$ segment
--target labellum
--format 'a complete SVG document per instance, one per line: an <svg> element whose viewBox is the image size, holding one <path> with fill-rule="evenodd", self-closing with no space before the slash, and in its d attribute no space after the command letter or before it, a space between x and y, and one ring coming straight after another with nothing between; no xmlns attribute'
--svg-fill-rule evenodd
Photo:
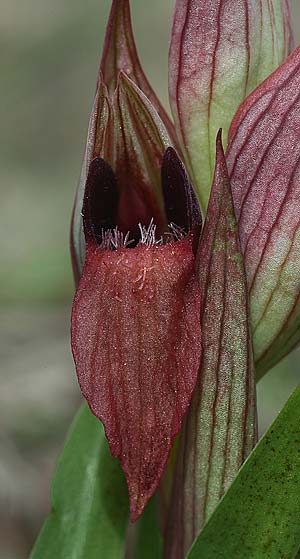
<svg viewBox="0 0 300 559"><path fill-rule="evenodd" d="M179 431L196 383L201 354L200 292L195 273L193 244L197 243L201 219L190 184L184 169L174 150L170 147L164 155L162 165L162 195L165 211L162 215L156 211L154 195L143 198L142 189L138 198L123 197L124 180L119 184L110 165L101 158L95 158L90 165L86 186L82 213L86 245L86 262L74 301L72 317L72 348L81 389L94 414L103 422L112 453L120 460L128 483L132 522L138 518L148 500L157 488L167 462L174 438Z"/></svg>

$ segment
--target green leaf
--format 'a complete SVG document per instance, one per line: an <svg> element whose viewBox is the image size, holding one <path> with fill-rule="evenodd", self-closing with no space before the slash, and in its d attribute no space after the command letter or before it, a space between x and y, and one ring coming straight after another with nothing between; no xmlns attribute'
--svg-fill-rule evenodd
<svg viewBox="0 0 300 559"><path fill-rule="evenodd" d="M297 387L278 417L252 453L195 543L188 555L188 559L294 559L300 547L300 388Z"/></svg>
<svg viewBox="0 0 300 559"><path fill-rule="evenodd" d="M156 498L154 496L150 501L136 525L136 533L133 558L136 559L162 559L163 547L162 537L159 529L158 520L158 515Z"/></svg>
<svg viewBox="0 0 300 559"><path fill-rule="evenodd" d="M52 510L42 529L31 555L30 559L97 559L106 557L112 559L124 558L125 538L128 521L128 498L126 484L119 463L111 456L102 425L92 414L88 407L84 404L74 421L64 449L60 458L54 478L51 497L52 505Z"/></svg>

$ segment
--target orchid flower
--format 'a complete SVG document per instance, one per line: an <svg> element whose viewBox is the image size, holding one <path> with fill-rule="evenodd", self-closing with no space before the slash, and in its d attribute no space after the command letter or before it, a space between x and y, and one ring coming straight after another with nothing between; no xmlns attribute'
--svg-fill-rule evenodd
<svg viewBox="0 0 300 559"><path fill-rule="evenodd" d="M94 415L103 423L112 455L119 459L127 479L132 522L137 520L161 482L176 435L181 432L175 468L171 473L174 485L165 505L165 557L182 559L211 516L257 442L255 375L257 379L300 343L300 96L300 47L293 51L288 0L180 0L176 2L169 58L169 93L174 125L161 105L144 74L136 50L130 18L129 0L113 0L89 126L86 151L72 218L71 246L76 288L72 314L72 348L80 387Z"/></svg>
<svg viewBox="0 0 300 559"><path fill-rule="evenodd" d="M293 67L297 62L297 53L248 98L247 94L287 56L291 43L287 3L225 2L177 1L170 50L170 95L178 140L174 128L148 82L138 59L131 26L129 1L114 0L110 14L89 130L81 181L74 209L72 234L75 276L81 276L73 306L72 345L80 386L93 412L104 424L112 453L120 459L128 481L133 521L139 516L149 498L157 488L175 436L179 431L193 393L200 365L201 349L200 290L205 300L202 257L210 248L204 232L198 251L198 273L194 267L201 219L195 196L181 157L180 145L203 210L209 195L216 131L222 126L225 144L230 120L240 102L247 97L235 116L229 135L228 160L235 211L237 216L250 294L254 349L260 371L286 354L286 338L291 346L299 341L290 313L300 291L297 277L280 268L297 236L296 204L292 204L294 217L282 215L286 227L274 232L275 240L270 239L282 201L292 186L286 179L294 169L296 154L292 158L274 146L276 166L264 165L262 157L276 134L275 121L272 130L267 128L273 99L286 83L287 64ZM220 209L217 204L206 217L213 222ZM290 105L290 92L282 109L284 117ZM283 296L286 304L277 303L276 291ZM248 300L244 295L244 302L237 305L239 315ZM217 293L213 305L222 300L222 295ZM221 272L222 264L216 264L216 273ZM256 123L263 109L267 114ZM292 323L286 334L286 319ZM282 339L282 349L278 349L278 337ZM251 179L260 171L257 183ZM285 138L289 132L283 130L280 135ZM280 274L287 276L283 286Z"/></svg>
<svg viewBox="0 0 300 559"><path fill-rule="evenodd" d="M78 239L79 255L74 267L79 272L84 258L79 251L86 250L85 263L74 302L72 320L72 345L80 386L93 412L104 424L113 455L119 457L127 479L130 497L132 520L136 520L150 497L156 490L166 465L175 436L179 431L196 383L201 356L200 290L194 267L195 255L201 224L201 216L198 204L184 167L172 145L173 128L146 80L138 62L131 30L128 2L113 2L107 33L90 127L82 180L74 212L74 239ZM81 224L75 221L82 218L85 241L82 237Z"/></svg>

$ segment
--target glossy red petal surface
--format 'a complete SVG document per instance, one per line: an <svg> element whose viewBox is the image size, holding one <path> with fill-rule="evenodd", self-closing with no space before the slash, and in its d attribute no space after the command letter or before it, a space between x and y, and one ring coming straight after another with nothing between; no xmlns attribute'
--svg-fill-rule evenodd
<svg viewBox="0 0 300 559"><path fill-rule="evenodd" d="M116 251L104 251L89 242L84 271L74 301L72 317L72 348L81 389L93 412L104 424L112 453L119 458L126 476L130 495L131 518L134 522L140 515L148 500L157 488L168 458L174 438L180 429L183 417L187 410L197 378L201 351L200 304L198 283L195 276L191 237L187 237L181 241L160 246L150 246L140 245L133 249L120 249Z"/></svg>
<svg viewBox="0 0 300 559"><path fill-rule="evenodd" d="M257 89L253 93L244 103L235 116L230 131L227 158L246 269L250 295L252 325L255 357L259 376L265 372L300 342L300 139L300 48L298 47L281 67Z"/></svg>

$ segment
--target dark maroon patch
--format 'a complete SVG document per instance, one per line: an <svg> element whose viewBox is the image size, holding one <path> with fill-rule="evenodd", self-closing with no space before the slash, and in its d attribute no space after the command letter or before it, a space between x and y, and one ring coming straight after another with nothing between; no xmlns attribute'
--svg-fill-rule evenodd
<svg viewBox="0 0 300 559"><path fill-rule="evenodd" d="M103 232L116 227L118 200L118 193L116 179L113 171L109 164L99 157L97 157L91 162L87 179L82 213L83 217L84 229L86 237L90 236L99 244L101 244Z"/></svg>

